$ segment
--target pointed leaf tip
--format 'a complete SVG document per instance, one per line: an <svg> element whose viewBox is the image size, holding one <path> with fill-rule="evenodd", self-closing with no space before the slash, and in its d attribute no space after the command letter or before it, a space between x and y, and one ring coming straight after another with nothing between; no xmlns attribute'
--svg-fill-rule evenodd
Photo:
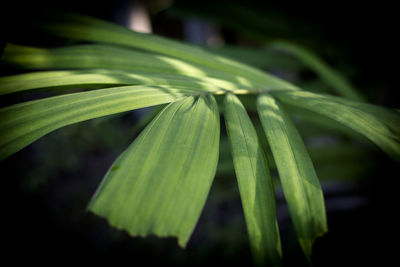
<svg viewBox="0 0 400 267"><path fill-rule="evenodd" d="M299 240L301 246L307 258L310 260L312 245L316 238L327 232L326 214L322 190L310 158L303 142L296 128L282 106L270 95L265 95L258 96L257 103L257 107L261 122L273 155L275 160L285 196L289 209Z"/></svg>
<svg viewBox="0 0 400 267"><path fill-rule="evenodd" d="M250 242L253 255L256 263L263 265L270 263L274 265L280 264L282 255L280 237L276 215L275 196L272 181L264 152L258 139L256 131L244 107L238 98L235 95L229 94L225 97L225 117L226 125L231 147L235 171L238 183Z"/></svg>

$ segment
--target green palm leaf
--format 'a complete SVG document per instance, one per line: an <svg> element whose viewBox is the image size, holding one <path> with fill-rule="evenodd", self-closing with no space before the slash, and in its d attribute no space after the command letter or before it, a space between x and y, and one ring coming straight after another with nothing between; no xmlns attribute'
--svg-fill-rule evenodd
<svg viewBox="0 0 400 267"><path fill-rule="evenodd" d="M120 70L144 74L149 73L150 78L168 74L172 76L172 80L174 74L182 79L190 77L193 82L209 81L225 88L234 88L247 86L258 87L262 85L243 79L238 79L235 75L181 60L162 55L146 53L146 52L106 45L78 45L49 49L12 45L6 45L4 56L3 54L3 64L19 68L30 69L97 69Z"/></svg>
<svg viewBox="0 0 400 267"><path fill-rule="evenodd" d="M122 85L149 85L164 86L196 91L201 92L212 92L217 93L223 89L217 86L218 82L213 83L209 82L205 79L200 79L181 75L149 72L143 72L137 71L133 73L126 71L99 69L89 69L91 70L49 71L45 71L21 74L3 77L0 77L0 95L35 89L50 88L81 88L106 87Z"/></svg>
<svg viewBox="0 0 400 267"><path fill-rule="evenodd" d="M306 256L310 260L312 245L315 239L324 234L327 230L326 214L325 209L322 190L309 155L299 134L286 112L278 102L271 95L260 95L257 101L257 105L260 118L277 167L285 196L298 237L301 246Z"/></svg>
<svg viewBox="0 0 400 267"><path fill-rule="evenodd" d="M329 118L353 130L366 137L395 159L400 160L399 128L398 123L399 119L399 115L392 111L370 105L355 102L351 103L350 101L326 95L319 95L304 91L296 93L292 93L288 91L283 93L273 94L283 102L290 105L305 109Z"/></svg>
<svg viewBox="0 0 400 267"><path fill-rule="evenodd" d="M2 159L16 152L41 137L54 130L67 125L94 118L149 106L172 102L180 98L186 94L181 91L164 87L126 86L128 87L118 87L64 95L26 102L10 106L0 109L0 158Z"/></svg>
<svg viewBox="0 0 400 267"><path fill-rule="evenodd" d="M216 169L218 159L219 137L219 118L217 104L211 95L196 97L189 97L183 100L172 103L163 110L120 157L116 160L106 175L101 185L89 206L89 210L108 219L109 223L117 228L126 230L132 235L144 236L150 234L155 234L161 237L176 236L181 247L185 246L195 226L207 197Z"/></svg>
<svg viewBox="0 0 400 267"><path fill-rule="evenodd" d="M396 159L400 159L400 117L397 111L336 97L308 93L289 83L257 69L202 49L153 35L137 33L111 23L79 15L54 14L45 14L44 21L29 26L30 30L42 30L53 35L75 41L98 42L98 44L87 44L48 49L7 44L1 63L2 67L43 71L0 77L0 95L11 94L45 88L58 88L97 89L91 91L61 95L12 105L0 109L0 159L5 158L50 132L66 125L94 118L150 106L169 103L110 168L88 208L93 212L107 219L111 225L135 235L176 236L181 247L185 247L203 208L216 170L219 150L219 116L217 103L212 95L227 94L223 106L232 154L253 254L257 263L269 262L279 265L281 258L281 246L275 211L274 191L266 157L262 149L265 139L259 139L242 103L234 94L247 94L242 100L248 108L258 111L280 178L301 247L309 260L314 240L328 231L322 190L304 143L281 102L293 108L293 112L336 131L363 134ZM277 47L296 56L317 74L338 93L351 99L363 99L346 80L310 52L288 43L275 43L273 47ZM261 66L280 66L276 63L263 64L252 50L235 50L244 62L253 62ZM320 156L325 151L329 156L338 154L329 149L314 152ZM141 120L143 124L153 118L155 113ZM274 54L266 53L267 57L274 59ZM222 52L232 56L232 51ZM341 125L332 125L331 120Z"/></svg>
<svg viewBox="0 0 400 267"><path fill-rule="evenodd" d="M251 121L244 107L236 96L229 94L225 98L225 118L232 151L234 166L239 186L250 242L255 259L259 263L269 261L273 264L279 264L281 257L281 247L275 207L274 190L265 155L258 140L257 134Z"/></svg>
<svg viewBox="0 0 400 267"><path fill-rule="evenodd" d="M254 82L262 84L266 87L276 89L290 89L297 90L297 87L271 75L249 66L221 56L217 56L202 49L197 47L187 45L179 42L149 34L138 33L117 25L104 21L80 15L72 14L55 14L57 13L47 14L42 17L42 22L33 25L49 34L65 38L86 41L118 45L162 54L216 70L235 75L237 80L240 80L245 83Z"/></svg>

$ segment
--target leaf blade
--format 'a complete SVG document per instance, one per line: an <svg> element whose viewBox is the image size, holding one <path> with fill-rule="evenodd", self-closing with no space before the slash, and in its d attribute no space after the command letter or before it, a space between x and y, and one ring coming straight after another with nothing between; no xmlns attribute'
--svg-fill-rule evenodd
<svg viewBox="0 0 400 267"><path fill-rule="evenodd" d="M324 234L327 230L326 214L322 190L309 155L301 138L294 125L280 104L270 95L263 94L258 97L257 102L257 107L264 131L273 154L283 188L284 193L295 228L303 251L309 261L311 256L312 245L316 238Z"/></svg>
<svg viewBox="0 0 400 267"><path fill-rule="evenodd" d="M64 126L74 123L94 118L139 108L172 102L186 95L178 90L160 87L138 86L128 86L126 87L121 87L102 89L86 92L76 93L64 95L26 102L10 106L0 109L0 159L3 159L16 152L41 137L52 131Z"/></svg>
<svg viewBox="0 0 400 267"><path fill-rule="evenodd" d="M132 73L124 71L93 69L88 70L46 71L20 74L3 77L0 77L0 95L4 95L23 91L47 88L62 88L66 87L79 88L105 86L134 85L165 86L201 92L211 91L211 92L220 90L220 88L210 83L205 82L201 79L173 74L156 73L148 72L138 72Z"/></svg>
<svg viewBox="0 0 400 267"><path fill-rule="evenodd" d="M266 85L270 88L279 89L287 89L298 90L299 88L281 79L252 67L221 56L216 56L197 47L187 45L173 40L149 34L137 33L115 24L81 15L73 14L47 14L41 17L42 22L33 26L48 33L65 38L111 44L124 46L162 54L180 59L227 73L238 77L242 80L253 81Z"/></svg>
<svg viewBox="0 0 400 267"><path fill-rule="evenodd" d="M215 174L218 159L219 137L219 122L218 109L214 98L209 95L200 97L196 100L192 97L172 103L164 109L121 156L115 161L89 205L88 209L98 215L107 218L111 225L127 231L132 235L145 236L149 234L155 234L162 237L171 236L176 236L181 247L185 246L194 228L206 199L210 187Z"/></svg>
<svg viewBox="0 0 400 267"><path fill-rule="evenodd" d="M251 246L254 257L257 263L262 264L269 262L273 264L279 265L282 255L279 231L276 217L275 196L271 177L264 153L258 140L257 134L244 107L236 96L229 94L225 97L225 119L237 178Z"/></svg>
<svg viewBox="0 0 400 267"><path fill-rule="evenodd" d="M152 73L156 78L158 74L174 76L175 75L202 82L211 83L224 88L242 88L259 87L262 85L246 79L239 79L237 76L193 63L189 63L182 60L163 55L147 53L142 51L131 50L124 48L98 44L90 45L78 45L49 49L30 47L8 44L5 49L5 53L2 59L3 64L18 68L39 70L48 69L103 69L134 72L139 75L145 73Z"/></svg>
<svg viewBox="0 0 400 267"><path fill-rule="evenodd" d="M366 137L371 141L396 160L400 160L399 127L397 124L399 120L399 114L391 111L384 108L362 103L353 102L336 97L325 95L321 95L303 91L304 92L292 94L288 91L274 95L286 104L305 109L331 119L345 126Z"/></svg>

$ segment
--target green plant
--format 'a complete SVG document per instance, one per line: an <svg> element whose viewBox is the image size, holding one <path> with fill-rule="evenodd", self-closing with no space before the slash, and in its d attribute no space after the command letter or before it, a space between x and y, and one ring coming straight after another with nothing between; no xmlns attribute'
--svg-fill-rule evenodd
<svg viewBox="0 0 400 267"><path fill-rule="evenodd" d="M136 33L110 23L78 15L54 15L34 26L49 34L67 39L92 42L96 44L83 44L49 49L10 45L6 47L2 63L27 69L47 70L10 76L0 77L0 94L5 95L46 88L68 89L73 88L99 88L83 92L69 93L7 106L0 110L0 158L5 158L50 132L64 126L86 120L145 107L169 103L152 121L132 144L118 158L110 168L88 208L94 213L106 218L114 227L128 231L132 235L176 236L180 246L184 247L188 241L202 210L217 168L220 130L219 109L223 110L252 250L257 263L269 261L278 265L281 259L281 246L275 211L274 191L269 169L270 161L275 161L300 244L306 256L310 258L312 245L315 239L328 231L322 191L312 163L301 137L290 117L290 109L295 108L305 113L305 117L317 123L334 122L333 127L340 130L360 134L366 137L395 159L400 156L399 133L400 117L396 111L364 103L358 93L310 53L290 43L275 43L274 46L291 51L309 64L342 95L352 99L307 92L290 83L255 68L204 50L156 36ZM263 139L259 138L242 102L249 101L248 106L257 110L263 127ZM266 141L274 157L268 159L260 143ZM238 96L249 96L247 100Z"/></svg>

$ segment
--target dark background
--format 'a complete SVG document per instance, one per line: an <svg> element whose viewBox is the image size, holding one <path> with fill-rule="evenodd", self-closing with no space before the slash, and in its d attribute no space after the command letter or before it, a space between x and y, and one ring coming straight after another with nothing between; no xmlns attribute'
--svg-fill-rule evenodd
<svg viewBox="0 0 400 267"><path fill-rule="evenodd" d="M135 134L124 135L138 119L136 115L127 114L102 121L86 122L66 127L44 137L1 163L2 177L2 238L5 256L20 261L61 263L66 262L111 263L137 265L203 266L207 264L252 264L244 222L234 176L217 176L205 209L186 250L180 250L174 239L132 238L125 233L110 228L104 220L86 212L85 208L105 172L119 153L132 141ZM383 1L359 4L348 1L268 1L264 3L243 1L242 5L251 6L289 22L291 36L300 43L311 48L332 65L341 70L372 103L398 108L398 100L396 96L398 71L398 28L394 4L389 1ZM328 186L325 192L327 202L329 233L315 243L313 254L314 266L360 266L371 263L379 266L396 261L396 250L398 246L397 191L396 183L398 166L381 152L375 150L368 153L368 160L363 164L374 166L358 180L345 183L335 183L336 187ZM72 1L47 2L43 1L5 3L2 9L2 44L12 40L45 43L49 40L31 40L32 36L21 36L18 31L19 27L29 22L30 16L49 7L86 14L109 20L118 21L126 14L127 1ZM285 266L307 266L297 243L281 197L278 191L278 216L280 220ZM165 10L152 14L153 29L156 33L183 40L183 18L173 16ZM224 38L232 44L245 44L258 45L257 41L223 25L219 25ZM195 10L213 10L213 5L204 1L198 4L190 0L190 5L178 2L174 4ZM151 1L144 4L153 5L156 1ZM279 31L270 33L279 35Z"/></svg>

